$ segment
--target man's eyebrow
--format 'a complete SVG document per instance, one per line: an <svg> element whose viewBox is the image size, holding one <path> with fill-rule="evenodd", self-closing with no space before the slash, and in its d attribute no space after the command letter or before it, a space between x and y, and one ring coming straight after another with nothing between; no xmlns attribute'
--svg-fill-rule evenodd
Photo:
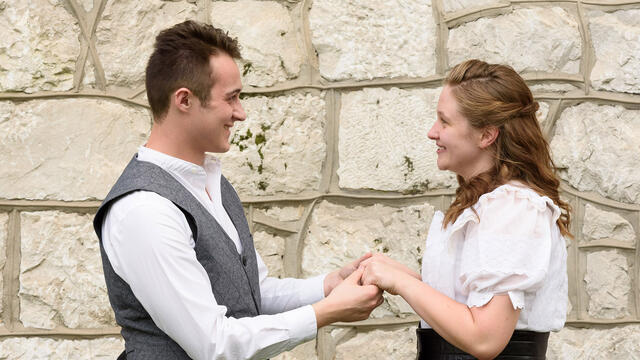
<svg viewBox="0 0 640 360"><path fill-rule="evenodd" d="M238 89L235 89L226 93L227 96L230 96L239 94L242 90L241 88L236 88Z"/></svg>

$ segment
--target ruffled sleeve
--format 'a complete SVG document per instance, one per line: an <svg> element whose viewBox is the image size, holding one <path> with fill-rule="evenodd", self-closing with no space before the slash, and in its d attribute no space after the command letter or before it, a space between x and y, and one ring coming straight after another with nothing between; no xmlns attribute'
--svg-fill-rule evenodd
<svg viewBox="0 0 640 360"><path fill-rule="evenodd" d="M490 301L494 295L508 294L515 309L525 309L525 292L531 292L540 288L548 272L551 252L552 230L560 213L559 209L549 198L541 196L529 189L510 185L504 185L488 194L483 195L475 206L480 221L468 229L461 256L459 281L464 292L467 292L467 305L471 307L484 305Z"/></svg>

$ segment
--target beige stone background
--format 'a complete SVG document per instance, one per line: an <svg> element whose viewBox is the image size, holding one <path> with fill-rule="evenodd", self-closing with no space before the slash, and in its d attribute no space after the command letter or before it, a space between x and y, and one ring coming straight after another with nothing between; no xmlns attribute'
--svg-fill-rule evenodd
<svg viewBox="0 0 640 360"><path fill-rule="evenodd" d="M444 209L451 200L455 183L453 175L436 170L434 144L427 139L444 73L454 64L471 57L512 65L527 80L541 106L538 116L561 172L563 197L573 205L573 240L568 242L569 310L566 328L550 337L548 359L638 359L640 352L639 228L640 218L640 1L359 0L185 1L121 0L0 0L0 343L0 359L113 359L124 347L107 300L96 238L91 227L92 215L138 146L144 143L151 124L143 83L143 70L157 31L186 19L197 19L225 28L241 42L245 59L240 65L246 90L242 99L249 118L236 126L231 151L223 156L225 173L242 196L259 251L275 276L309 276L330 270L366 251L381 251L418 270L427 229L434 211ZM369 320L354 324L338 324L320 330L317 339L275 359L412 359L415 355L415 329L418 319L405 302L389 295Z"/></svg>

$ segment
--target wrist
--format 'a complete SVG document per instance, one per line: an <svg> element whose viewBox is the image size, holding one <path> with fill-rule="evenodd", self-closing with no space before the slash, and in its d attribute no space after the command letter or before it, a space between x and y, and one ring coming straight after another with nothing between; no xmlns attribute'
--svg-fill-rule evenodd
<svg viewBox="0 0 640 360"><path fill-rule="evenodd" d="M401 296L404 298L406 295L406 290L414 287L413 283L416 281L421 281L411 274L406 274L406 273L402 276L398 276L395 281L394 288L396 294Z"/></svg>
<svg viewBox="0 0 640 360"><path fill-rule="evenodd" d="M331 318L331 308L332 308L330 304L328 304L329 300L326 298L316 303L312 304L315 313L316 319L317 328L319 329L334 322Z"/></svg>

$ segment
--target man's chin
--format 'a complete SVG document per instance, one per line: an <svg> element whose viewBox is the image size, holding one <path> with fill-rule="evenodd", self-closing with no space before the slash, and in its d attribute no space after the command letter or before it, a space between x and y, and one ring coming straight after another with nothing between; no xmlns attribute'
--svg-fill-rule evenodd
<svg viewBox="0 0 640 360"><path fill-rule="evenodd" d="M207 152L214 153L225 153L229 151L230 149L230 144L227 143L227 144L220 146L213 147L207 150Z"/></svg>

